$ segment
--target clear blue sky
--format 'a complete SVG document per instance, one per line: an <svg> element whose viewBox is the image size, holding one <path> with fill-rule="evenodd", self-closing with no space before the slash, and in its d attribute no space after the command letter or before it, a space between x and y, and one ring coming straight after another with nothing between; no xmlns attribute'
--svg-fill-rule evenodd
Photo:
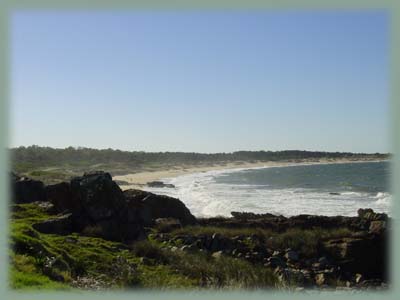
<svg viewBox="0 0 400 300"><path fill-rule="evenodd" d="M381 152L390 151L388 129L389 91L389 22L388 15L384 11L288 12L271 11L157 12L135 11L91 13L27 12L14 13L11 23L12 86L11 105L11 146L35 144L56 147L80 146L129 150L165 151L224 152L240 150L272 150L295 149L332 151Z"/></svg>

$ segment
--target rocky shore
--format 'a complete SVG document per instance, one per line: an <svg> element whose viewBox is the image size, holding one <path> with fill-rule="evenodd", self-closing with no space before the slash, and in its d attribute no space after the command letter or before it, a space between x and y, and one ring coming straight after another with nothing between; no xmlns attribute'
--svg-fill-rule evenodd
<svg viewBox="0 0 400 300"><path fill-rule="evenodd" d="M325 289L386 289L388 285L388 242L391 220L386 214L376 213L370 209L359 209L357 217L301 215L289 217L268 214L258 214L234 211L231 218L195 218L184 204L178 199L133 189L123 191L107 172L92 172L65 182L47 186L39 181L12 175L12 225L11 243L14 251L13 266L20 273L22 266L17 263L22 258L35 260L31 272L75 288L96 289L123 287L156 287L213 288L252 288ZM147 274L164 271L169 280L157 282ZM89 243L98 256L82 253L82 247L88 247ZM101 260L107 261L107 266L103 265Z"/></svg>

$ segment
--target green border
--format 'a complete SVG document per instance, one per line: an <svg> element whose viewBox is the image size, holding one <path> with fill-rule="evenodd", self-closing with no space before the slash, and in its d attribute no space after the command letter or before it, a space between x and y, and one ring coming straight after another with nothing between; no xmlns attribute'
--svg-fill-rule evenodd
<svg viewBox="0 0 400 300"><path fill-rule="evenodd" d="M288 9L293 10L308 9L335 9L342 10L384 9L390 11L391 23L390 72L390 100L391 152L397 154L400 149L400 119L396 118L400 110L400 0L391 0L287 0L276 1L268 0L261 1L253 0L242 1L232 0L205 0L201 1L177 0L173 1L159 0L142 0L138 1L120 0L21 0L9 1L5 0L0 3L0 139L0 196L1 200L0 215L0 226L3 230L0 236L0 283L1 299L69 299L73 298L80 299L183 299L217 298L224 299L243 299L247 298L258 299L271 298L288 299L294 297L298 299L320 299L322 294L270 292L196 292L192 291L182 292L19 292L9 290L7 279L8 241L7 237L8 229L8 194L9 186L8 182L9 158L6 148L9 143L9 91L10 69L9 60L10 54L8 21L13 10L83 10L148 9L234 9ZM393 274L390 291L369 293L365 292L354 294L347 293L329 292L323 293L323 297L327 299L340 299L344 297L358 299L371 299L376 298L397 299L400 294L400 281L399 277L400 265L399 255L392 255L390 272ZM395 154L392 165L393 173L392 179L393 199L393 213L395 217L399 215L399 205L397 200L400 189L400 185L396 185L400 180L400 159ZM391 254L400 253L399 225L397 220L393 220L392 246Z"/></svg>

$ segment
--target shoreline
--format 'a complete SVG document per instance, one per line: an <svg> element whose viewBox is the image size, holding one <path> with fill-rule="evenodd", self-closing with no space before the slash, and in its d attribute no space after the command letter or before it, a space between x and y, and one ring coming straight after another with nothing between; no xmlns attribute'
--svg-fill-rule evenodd
<svg viewBox="0 0 400 300"><path fill-rule="evenodd" d="M355 163L380 162L387 161L389 160L364 159L358 160L345 159L341 158L339 159L309 159L311 160L304 159L285 161L269 161L247 162L243 162L239 161L215 165L217 164L210 165L210 164L198 166L177 166L166 169L162 169L155 171L149 171L133 173L129 173L124 175L117 175L113 176L114 181L121 182L119 185L122 190L133 189L143 189L149 181L161 181L167 179L174 178L179 176L212 171L229 170L236 170L276 167L285 167L296 166L313 165L332 164Z"/></svg>

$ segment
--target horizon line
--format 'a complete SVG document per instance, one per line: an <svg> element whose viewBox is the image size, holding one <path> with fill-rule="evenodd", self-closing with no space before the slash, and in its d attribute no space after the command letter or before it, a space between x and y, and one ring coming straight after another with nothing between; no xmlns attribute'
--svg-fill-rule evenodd
<svg viewBox="0 0 400 300"><path fill-rule="evenodd" d="M190 153L210 155L217 154L232 154L240 152L286 152L290 151L307 152L334 153L346 154L369 155L394 155L389 152L384 153L380 152L362 152L340 151L333 151L311 150L292 149L276 150L267 150L263 149L257 150L238 150L227 152L206 152L184 151L155 151L133 150L125 150L114 148L95 148L84 146L79 146L57 147L45 146L33 144L28 146L22 145L11 147L6 147L10 150L21 148L28 148L32 147L43 148L48 148L56 150L65 150L69 148L73 148L75 150L85 150L83 149L92 150L104 151L108 150L125 152L134 153Z"/></svg>

